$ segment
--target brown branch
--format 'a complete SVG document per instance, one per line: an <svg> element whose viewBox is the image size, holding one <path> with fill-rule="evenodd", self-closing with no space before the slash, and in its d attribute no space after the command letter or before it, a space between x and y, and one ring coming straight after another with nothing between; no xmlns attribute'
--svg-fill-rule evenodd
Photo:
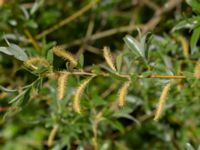
<svg viewBox="0 0 200 150"><path fill-rule="evenodd" d="M40 52L39 49L40 51L40 47L36 40L35 38L34 40L34 38L31 34L28 29L25 29L24 31L26 35L29 39L29 40L38 52Z"/></svg>
<svg viewBox="0 0 200 150"><path fill-rule="evenodd" d="M170 75L172 76L168 75L152 75L148 78L154 78L167 79L185 79L186 77L185 76L177 75Z"/></svg>
<svg viewBox="0 0 200 150"><path fill-rule="evenodd" d="M94 22L93 17L89 22L88 27L86 33L85 39L89 39L89 38L92 34L94 27ZM83 54L87 45L87 42L89 41L85 40L79 49L76 54L76 58L79 58L80 55Z"/></svg>
<svg viewBox="0 0 200 150"><path fill-rule="evenodd" d="M111 29L97 33L92 35L89 40L92 41L96 40L110 36L115 35L113 34L128 32L132 31L138 28L141 28L143 30L143 34L150 30L154 29L160 21L162 19L162 15L165 13L170 11L175 7L183 1L181 0L171 0L165 4L163 8L158 9L158 7L156 7L156 12L155 13L153 17L150 21L145 24L140 24L136 25L134 24L120 27ZM81 44L83 42L89 39L81 38L76 40L75 40L69 44L65 44L61 46L64 46L66 48ZM153 6L151 7L155 7L155 6Z"/></svg>
<svg viewBox="0 0 200 150"><path fill-rule="evenodd" d="M145 78L151 78L166 79L186 79L186 77L182 75L151 75L146 77L141 75L138 75L138 78L142 79ZM108 77L113 75L111 74L102 72L102 73L97 74L89 72L81 71L75 71L73 72L69 72L70 74L75 75L79 75L94 76L101 76ZM127 74L122 74L116 73L115 75L122 78L127 78L125 79L131 80L131 75ZM51 72L50 74L47 74L47 76L51 76Z"/></svg>
<svg viewBox="0 0 200 150"><path fill-rule="evenodd" d="M71 43L69 44L67 44L61 45L66 48L81 44L83 42L86 40L88 40L92 41L100 39L106 37L119 33L122 33L132 31L138 28L142 28L144 26L142 25L127 25L129 26L124 26L112 29L111 29L101 32L94 34L92 36L91 35L89 39L81 38L82 39L75 40Z"/></svg>
<svg viewBox="0 0 200 150"><path fill-rule="evenodd" d="M96 3L100 0L92 0L91 3L90 3L81 9L77 12L70 16L66 18L57 24L53 26L48 29L47 29L38 35L37 34L36 39L40 39L45 36L53 32L62 27L66 25L72 21L79 17L88 11L95 5L96 5Z"/></svg>

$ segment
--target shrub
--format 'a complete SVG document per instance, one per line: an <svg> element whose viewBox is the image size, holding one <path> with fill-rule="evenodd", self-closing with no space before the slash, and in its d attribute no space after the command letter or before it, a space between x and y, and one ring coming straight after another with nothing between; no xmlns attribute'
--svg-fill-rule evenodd
<svg viewBox="0 0 200 150"><path fill-rule="evenodd" d="M63 149L99 149L104 150L117 149L121 150L130 149L186 149L191 150L199 147L200 130L198 116L199 110L198 101L200 96L199 91L200 66L199 59L200 54L198 43L200 32L200 2L196 0L187 0L185 4L182 0L156 1L128 1L116 0L104 1L94 0L81 2L69 0L57 2L53 0L46 1L41 0L33 2L12 2L0 1L0 28L2 32L0 52L1 71L0 87L1 91L0 96L1 100L0 107L1 118L0 149L6 150Z"/></svg>

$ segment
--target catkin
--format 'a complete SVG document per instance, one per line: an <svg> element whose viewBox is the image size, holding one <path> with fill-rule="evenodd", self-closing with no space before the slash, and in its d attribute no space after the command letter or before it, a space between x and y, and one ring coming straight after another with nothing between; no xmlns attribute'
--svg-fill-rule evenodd
<svg viewBox="0 0 200 150"><path fill-rule="evenodd" d="M0 7L3 6L5 0L0 0Z"/></svg>
<svg viewBox="0 0 200 150"><path fill-rule="evenodd" d="M58 99L61 100L63 99L65 94L66 85L67 79L68 81L69 73L67 72L62 72L58 78L58 87L57 91L58 89L57 95L58 93Z"/></svg>
<svg viewBox="0 0 200 150"><path fill-rule="evenodd" d="M169 91L171 86L171 83L170 82L164 87L159 99L159 103L155 114L154 120L158 121L157 120L159 119L164 108L165 102Z"/></svg>
<svg viewBox="0 0 200 150"><path fill-rule="evenodd" d="M46 67L50 66L49 62L45 59L41 57L33 57L29 59L24 62L25 66L35 68L33 69L37 69L38 68L34 65L39 65L37 64L48 66Z"/></svg>
<svg viewBox="0 0 200 150"><path fill-rule="evenodd" d="M56 133L58 129L58 125L55 125L51 131L47 141L47 144L49 147L53 145L53 141L56 135Z"/></svg>
<svg viewBox="0 0 200 150"><path fill-rule="evenodd" d="M93 78L88 78L90 79L87 79L81 83L79 87L78 87L74 96L74 100L73 107L75 111L75 112L80 113L81 112L80 103L81 96L84 90L88 84L91 80Z"/></svg>
<svg viewBox="0 0 200 150"><path fill-rule="evenodd" d="M116 69L114 65L112 56L109 48L105 46L103 49L103 54L106 61L108 65L112 70L116 71Z"/></svg>
<svg viewBox="0 0 200 150"><path fill-rule="evenodd" d="M53 53L58 56L63 58L63 59L67 60L72 64L75 66L78 64L77 60L75 59L73 55L69 52L64 50L62 47L58 46L57 46L53 48Z"/></svg>
<svg viewBox="0 0 200 150"><path fill-rule="evenodd" d="M122 87L119 91L118 100L118 104L120 107L124 106L125 102L125 100L128 90L130 84L129 80L128 82L125 82Z"/></svg>
<svg viewBox="0 0 200 150"><path fill-rule="evenodd" d="M194 70L194 77L198 79L200 79L200 62L197 62L197 63Z"/></svg>
<svg viewBox="0 0 200 150"><path fill-rule="evenodd" d="M185 58L189 58L189 47L187 39L183 36L180 36L179 39L181 43L183 51L183 53Z"/></svg>

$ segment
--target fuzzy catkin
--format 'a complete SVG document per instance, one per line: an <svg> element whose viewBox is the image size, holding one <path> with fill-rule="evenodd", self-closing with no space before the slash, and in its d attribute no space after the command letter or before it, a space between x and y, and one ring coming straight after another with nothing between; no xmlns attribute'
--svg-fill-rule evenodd
<svg viewBox="0 0 200 150"><path fill-rule="evenodd" d="M170 82L164 87L159 99L159 103L155 114L154 120L156 121L160 118L162 111L163 111L167 96L171 86L171 82Z"/></svg>
<svg viewBox="0 0 200 150"><path fill-rule="evenodd" d="M61 100L63 99L65 94L66 85L67 79L68 81L69 73L67 72L62 72L58 78L58 90L57 88L58 92L57 91L58 95L58 99Z"/></svg>
<svg viewBox="0 0 200 150"><path fill-rule="evenodd" d="M189 58L189 48L187 39L183 36L180 36L179 39L181 43L183 51L184 56L185 58Z"/></svg>
<svg viewBox="0 0 200 150"><path fill-rule="evenodd" d="M62 47L58 46L57 46L53 48L53 53L58 56L63 58L63 59L67 60L72 64L75 66L78 64L77 60L75 59L73 55L69 52L64 50Z"/></svg>
<svg viewBox="0 0 200 150"><path fill-rule="evenodd" d="M194 76L196 79L200 79L200 62L197 62L197 63L194 70Z"/></svg>
<svg viewBox="0 0 200 150"><path fill-rule="evenodd" d="M38 68L33 65L39 65L37 64L48 66L50 66L49 62L44 58L40 57L33 57L29 59L24 62L25 66L34 68Z"/></svg>
<svg viewBox="0 0 200 150"><path fill-rule="evenodd" d="M114 65L112 56L109 48L105 46L103 49L103 54L106 61L108 65L112 70L116 71L116 69Z"/></svg>
<svg viewBox="0 0 200 150"><path fill-rule="evenodd" d="M81 112L80 103L81 96L84 90L88 84L91 80L93 78L88 78L90 79L87 79L81 83L79 87L78 87L74 96L74 100L73 107L75 111L75 112L80 113Z"/></svg>
<svg viewBox="0 0 200 150"><path fill-rule="evenodd" d="M54 145L53 144L53 141L56 135L56 133L58 129L58 125L55 125L51 131L47 141L47 145L50 146Z"/></svg>
<svg viewBox="0 0 200 150"><path fill-rule="evenodd" d="M125 100L128 90L130 83L131 82L125 82L119 91L118 96L118 104L120 107L124 106L125 102Z"/></svg>

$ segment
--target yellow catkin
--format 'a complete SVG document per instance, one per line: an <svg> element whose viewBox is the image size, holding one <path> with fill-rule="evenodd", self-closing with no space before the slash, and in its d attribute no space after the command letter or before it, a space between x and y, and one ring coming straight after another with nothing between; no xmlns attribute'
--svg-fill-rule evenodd
<svg viewBox="0 0 200 150"><path fill-rule="evenodd" d="M80 113L81 112L80 103L81 96L84 90L88 84L90 82L92 78L88 78L90 79L86 79L86 80L82 82L82 85L81 83L79 87L78 87L74 96L74 100L73 107L75 111L75 112Z"/></svg>
<svg viewBox="0 0 200 150"><path fill-rule="evenodd" d="M197 62L197 63L194 70L194 77L198 79L200 79L200 62Z"/></svg>
<svg viewBox="0 0 200 150"><path fill-rule="evenodd" d="M49 147L53 145L53 141L56 135L56 133L58 129L58 125L55 125L52 129L49 135L47 142L47 144Z"/></svg>
<svg viewBox="0 0 200 150"><path fill-rule="evenodd" d="M4 2L4 0L0 0L0 7L3 6Z"/></svg>
<svg viewBox="0 0 200 150"><path fill-rule="evenodd" d="M114 65L112 56L109 48L105 46L103 49L103 54L106 61L108 65L112 70L116 71L116 69Z"/></svg>
<svg viewBox="0 0 200 150"><path fill-rule="evenodd" d="M33 67L31 68L36 69L38 68L34 65L44 65L48 67L49 66L50 66L49 62L44 58L40 57L33 57L29 59L24 62L24 64L28 67Z"/></svg>
<svg viewBox="0 0 200 150"><path fill-rule="evenodd" d="M159 99L159 103L155 114L154 120L157 121L159 119L164 108L165 102L169 91L171 86L171 85L170 81L163 89L163 90Z"/></svg>
<svg viewBox="0 0 200 150"><path fill-rule="evenodd" d="M125 100L128 90L130 84L129 80L128 82L125 82L119 91L118 100L118 104L120 107L124 106L125 102Z"/></svg>
<svg viewBox="0 0 200 150"><path fill-rule="evenodd" d="M180 36L179 39L181 43L183 51L183 53L185 58L189 58L189 45L187 40L184 36Z"/></svg>
<svg viewBox="0 0 200 150"><path fill-rule="evenodd" d="M53 53L58 56L63 58L63 59L67 60L72 64L75 66L78 64L77 60L75 59L73 55L69 52L64 50L61 46L57 46L53 48Z"/></svg>
<svg viewBox="0 0 200 150"><path fill-rule="evenodd" d="M57 95L58 93L58 99L61 100L63 99L65 94L66 85L67 79L68 81L69 73L67 72L61 72L61 73L58 78L58 87L57 91L58 89Z"/></svg>

